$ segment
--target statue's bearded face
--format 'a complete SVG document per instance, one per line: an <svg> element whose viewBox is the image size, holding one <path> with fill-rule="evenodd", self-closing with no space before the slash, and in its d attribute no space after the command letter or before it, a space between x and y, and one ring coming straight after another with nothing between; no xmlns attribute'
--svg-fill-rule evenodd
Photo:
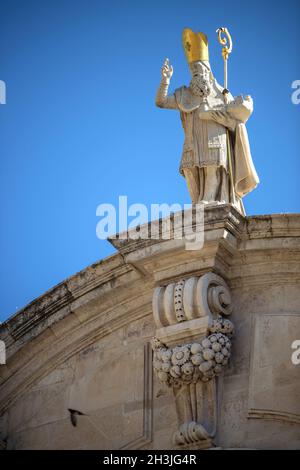
<svg viewBox="0 0 300 470"><path fill-rule="evenodd" d="M212 87L212 83L210 77L210 72L207 67L206 67L200 62L194 62L190 64L190 68L192 76L192 78L189 86L193 94L200 97L205 98L211 93Z"/></svg>

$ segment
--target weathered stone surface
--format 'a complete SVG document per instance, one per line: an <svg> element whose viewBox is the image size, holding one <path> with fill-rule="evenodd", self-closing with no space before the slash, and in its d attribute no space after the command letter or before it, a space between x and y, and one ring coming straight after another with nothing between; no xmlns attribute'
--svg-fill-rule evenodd
<svg viewBox="0 0 300 470"><path fill-rule="evenodd" d="M24 449L75 449L126 448L173 449L172 435L178 428L172 390L163 387L152 373L150 341L156 330L152 313L152 297L154 288L210 272L222 277L229 287L232 299L232 313L230 318L235 327L230 361L219 380L218 426L215 444L227 448L300 448L300 418L299 385L300 366L291 363L291 341L300 338L300 216L295 214L244 217L228 204L205 209L205 242L202 250L186 251L183 240L114 240L118 253L90 267L60 284L0 326L0 339L6 342L8 357L7 364L0 367L0 441L2 447ZM72 426L68 408L77 409L86 414L78 417L77 426Z"/></svg>

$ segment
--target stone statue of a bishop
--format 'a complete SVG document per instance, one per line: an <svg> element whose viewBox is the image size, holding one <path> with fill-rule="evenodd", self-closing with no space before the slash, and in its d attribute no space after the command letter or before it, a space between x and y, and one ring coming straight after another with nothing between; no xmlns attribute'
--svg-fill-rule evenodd
<svg viewBox="0 0 300 470"><path fill-rule="evenodd" d="M179 110L185 135L185 139L180 167L180 172L185 177L190 195L193 203L217 204L230 203L244 214L242 198L257 186L259 180L253 164L245 124L253 110L253 102L250 96L239 96L235 98L216 81L210 68L207 37L202 33L196 33L187 28L183 32L183 45L189 65L192 78L188 87L182 86L172 94L168 94L169 84L174 70L166 58L162 68L162 77L156 98L157 107Z"/></svg>

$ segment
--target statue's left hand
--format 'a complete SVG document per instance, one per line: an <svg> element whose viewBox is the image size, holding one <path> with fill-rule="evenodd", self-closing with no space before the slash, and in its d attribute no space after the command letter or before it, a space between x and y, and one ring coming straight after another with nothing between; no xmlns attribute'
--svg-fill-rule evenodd
<svg viewBox="0 0 300 470"><path fill-rule="evenodd" d="M244 98L241 94L241 96L235 97L234 100L227 105L227 109L231 117L237 120L245 123L253 112L253 101L251 97L252 96L246 95Z"/></svg>

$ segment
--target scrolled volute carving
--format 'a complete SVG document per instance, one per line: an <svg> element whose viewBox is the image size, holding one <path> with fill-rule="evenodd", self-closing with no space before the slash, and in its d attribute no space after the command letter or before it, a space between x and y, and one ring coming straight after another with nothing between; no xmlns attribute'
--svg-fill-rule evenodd
<svg viewBox="0 0 300 470"><path fill-rule="evenodd" d="M209 434L203 426L199 423L193 422L185 423L180 426L179 430L174 433L173 440L176 445L181 446L190 444L195 443L209 439Z"/></svg>
<svg viewBox="0 0 300 470"><path fill-rule="evenodd" d="M231 297L229 289L224 280L219 276L213 273L207 273L200 277L193 277L175 282L162 287L158 287L154 290L153 301L153 312L154 318L157 328L161 328L178 323L203 317L208 317L212 320L218 315L229 315L232 311Z"/></svg>

